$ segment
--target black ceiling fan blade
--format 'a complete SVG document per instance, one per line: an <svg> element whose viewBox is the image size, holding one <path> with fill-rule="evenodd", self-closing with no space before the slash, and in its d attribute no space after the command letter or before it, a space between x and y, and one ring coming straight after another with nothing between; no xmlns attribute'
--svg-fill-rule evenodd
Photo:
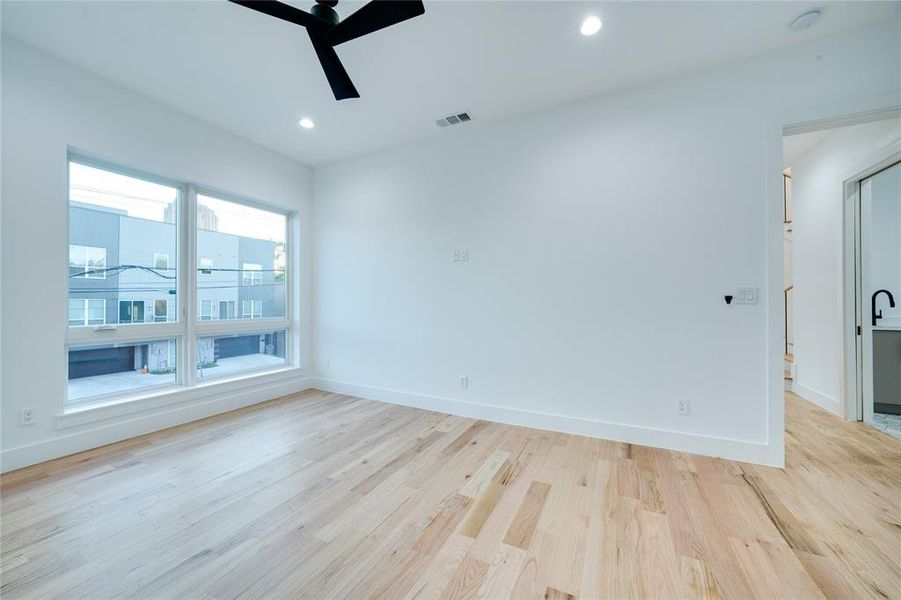
<svg viewBox="0 0 901 600"><path fill-rule="evenodd" d="M425 10L422 0L372 0L357 11L350 15L327 33L328 41L334 46L415 17L424 14Z"/></svg>
<svg viewBox="0 0 901 600"><path fill-rule="evenodd" d="M278 1L272 0L228 0L231 2L264 14L305 27L312 26L322 26L323 22L311 14Z"/></svg>
<svg viewBox="0 0 901 600"><path fill-rule="evenodd" d="M336 52L320 30L309 28L307 30L315 51L327 78L336 100L341 100L351 98L360 98L359 94L339 59Z"/></svg>

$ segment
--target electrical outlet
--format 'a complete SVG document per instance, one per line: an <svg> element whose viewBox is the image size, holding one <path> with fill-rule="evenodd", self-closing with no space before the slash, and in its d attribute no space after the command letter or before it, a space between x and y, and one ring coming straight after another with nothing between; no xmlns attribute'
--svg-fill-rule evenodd
<svg viewBox="0 0 901 600"><path fill-rule="evenodd" d="M461 389L468 389L468 377L464 375L459 378L459 384Z"/></svg>
<svg viewBox="0 0 901 600"><path fill-rule="evenodd" d="M688 415L690 407L688 400L680 399L677 404L677 411L679 415Z"/></svg>
<svg viewBox="0 0 901 600"><path fill-rule="evenodd" d="M36 415L34 407L27 407L19 409L19 425L25 426L26 425L31 425L36 423Z"/></svg>
<svg viewBox="0 0 901 600"><path fill-rule="evenodd" d="M468 249L453 250L453 262L457 263L462 262L468 262L469 258L469 254Z"/></svg>
<svg viewBox="0 0 901 600"><path fill-rule="evenodd" d="M326 358L324 362L324 369L325 371L329 371L330 369L330 358Z"/></svg>

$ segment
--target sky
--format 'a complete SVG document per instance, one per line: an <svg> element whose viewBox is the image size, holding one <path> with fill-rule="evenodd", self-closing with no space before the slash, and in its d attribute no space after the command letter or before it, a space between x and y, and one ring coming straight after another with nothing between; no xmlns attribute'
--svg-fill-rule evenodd
<svg viewBox="0 0 901 600"><path fill-rule="evenodd" d="M178 199L178 188L103 170L70 161L69 179L71 200L118 211L133 217L165 222L165 209ZM285 215L246 206L199 194L197 198L198 206L205 206L213 210L218 218L218 232L278 242L286 242L286 219Z"/></svg>

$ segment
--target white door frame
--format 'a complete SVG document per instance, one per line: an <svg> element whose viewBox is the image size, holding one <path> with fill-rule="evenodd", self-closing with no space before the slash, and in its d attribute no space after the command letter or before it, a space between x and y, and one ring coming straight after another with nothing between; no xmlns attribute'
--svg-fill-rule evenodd
<svg viewBox="0 0 901 600"><path fill-rule="evenodd" d="M863 389L865 380L863 352L865 318L869 317L869 306L862 296L861 241L860 233L861 221L861 182L901 160L901 141L897 141L874 152L866 162L867 166L857 170L850 176L843 178L844 215L843 238L843 319L844 377L843 412L847 419L861 421L870 420L872 411L865 411Z"/></svg>

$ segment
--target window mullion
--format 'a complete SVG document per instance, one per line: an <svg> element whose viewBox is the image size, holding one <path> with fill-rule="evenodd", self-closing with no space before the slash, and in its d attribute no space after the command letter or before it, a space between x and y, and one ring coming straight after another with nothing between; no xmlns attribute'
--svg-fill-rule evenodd
<svg viewBox="0 0 901 600"><path fill-rule="evenodd" d="M192 185L187 185L185 191L181 214L181 221L179 225L179 238L182 242L182 246L180 268L182 288L181 296L182 300L180 313L185 324L181 364L184 375L182 381L185 385L193 386L196 381L197 340L196 330L198 300L196 269L197 236L196 209L196 188Z"/></svg>
<svg viewBox="0 0 901 600"><path fill-rule="evenodd" d="M295 212L287 218L285 236L286 241L285 264L285 318L290 322L286 330L286 361L288 365L300 366L299 358L300 354L300 329L298 325L299 315L294 291L296 282L299 281L299 270L295 271L295 257L300 255L300 245L296 227L299 226L298 216ZM294 275L298 275L296 280Z"/></svg>

